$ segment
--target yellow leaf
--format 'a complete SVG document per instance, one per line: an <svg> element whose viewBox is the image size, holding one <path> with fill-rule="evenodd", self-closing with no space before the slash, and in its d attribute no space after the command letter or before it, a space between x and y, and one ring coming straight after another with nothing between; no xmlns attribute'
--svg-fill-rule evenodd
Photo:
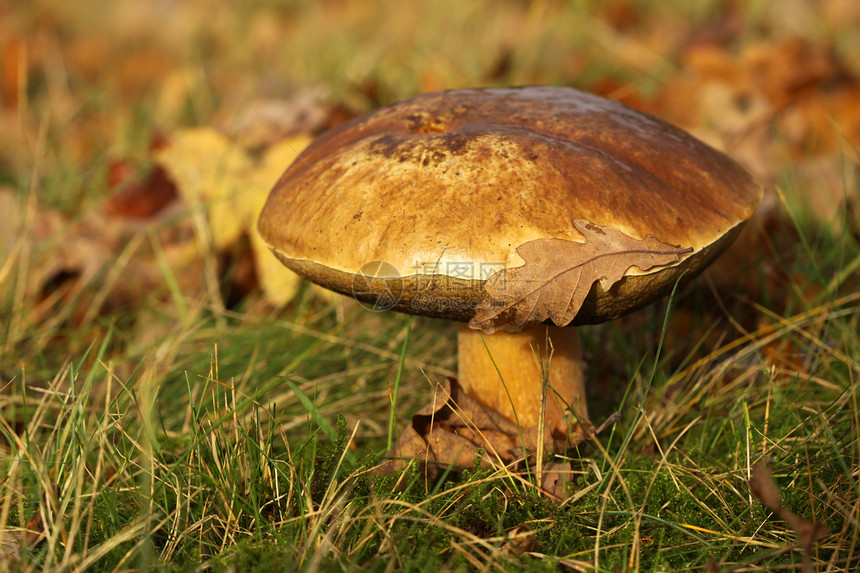
<svg viewBox="0 0 860 573"><path fill-rule="evenodd" d="M251 233L251 244L255 259L255 267L257 271L259 284L267 300L272 303L279 306L288 303L298 290L301 279L298 275L286 268L273 254L269 248L255 230Z"/></svg>
<svg viewBox="0 0 860 573"><path fill-rule="evenodd" d="M204 208L208 215L214 249L221 250L234 243L248 225L237 208L242 202L242 184L253 171L252 163L244 150L235 146L223 135L213 129L201 128L181 131L174 134L166 148L156 153L156 161L170 174L183 200L193 208Z"/></svg>
<svg viewBox="0 0 860 573"><path fill-rule="evenodd" d="M207 216L214 250L219 251L230 247L246 232L250 237L260 284L267 299L274 304L284 304L294 296L300 282L298 277L278 261L256 234L256 221L270 191L281 175L297 156L313 140L307 135L299 135L285 139L269 147L261 159L256 160L243 148L216 130L209 128L186 129L175 133L167 147L156 153L155 160L170 174L183 200L193 208L202 208Z"/></svg>

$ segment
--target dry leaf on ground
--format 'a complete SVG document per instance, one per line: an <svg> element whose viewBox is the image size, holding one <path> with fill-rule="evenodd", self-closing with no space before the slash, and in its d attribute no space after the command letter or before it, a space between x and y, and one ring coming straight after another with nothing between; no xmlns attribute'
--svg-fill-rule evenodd
<svg viewBox="0 0 860 573"><path fill-rule="evenodd" d="M568 484L572 483L572 474L569 462L559 462L556 461L543 464L541 475L541 488L546 492L559 499L565 499L565 490Z"/></svg>
<svg viewBox="0 0 860 573"><path fill-rule="evenodd" d="M766 506L780 515L791 527L797 535L800 546L804 548L805 561L804 570L812 570L809 560L809 553L815 540L829 534L829 529L823 524L800 517L786 509L782 506L780 492L773 479L769 468L764 464L756 464L752 469L752 474L749 480L749 487L754 496Z"/></svg>
<svg viewBox="0 0 860 573"><path fill-rule="evenodd" d="M25 528L8 528L0 530L0 563L4 562L7 564L17 563L20 559L23 552L32 547L36 546L46 538L45 527L41 512L38 510L30 519Z"/></svg>
<svg viewBox="0 0 860 573"><path fill-rule="evenodd" d="M772 510L778 512L782 510L781 498L780 493L774 481L768 468L758 463L753 469L752 474L749 480L749 487L754 496L766 506Z"/></svg>
<svg viewBox="0 0 860 573"><path fill-rule="evenodd" d="M661 92L647 111L686 128L716 148L727 150L761 181L770 182L789 151L795 159L836 151L847 141L856 146L860 140L860 82L847 64L839 59L833 50L800 37L790 37L775 41L764 41L748 45L738 53L711 44L693 43L681 55L683 73L668 78Z"/></svg>
<svg viewBox="0 0 860 573"><path fill-rule="evenodd" d="M601 227L588 221L576 220L574 226L587 240L583 243L558 239L539 239L527 242L517 248L517 252L525 262L524 266L499 271L491 276L485 286L491 299L480 305L469 325L490 335L498 330L517 333L529 325L551 320L556 326L567 326L574 319L595 282L600 281L604 291L623 278L628 269L635 266L644 271L654 267L674 264L691 249L664 243L649 234L639 241L611 227Z"/></svg>
<svg viewBox="0 0 860 573"><path fill-rule="evenodd" d="M247 234L250 238L261 287L268 300L276 304L283 304L292 298L299 286L299 278L278 262L256 233L256 221L270 190L283 172L311 140L309 135L301 135L285 139L267 148L262 158L258 161L245 149L214 129L200 128L173 133L169 144L155 154L155 158L158 164L165 169L176 184L181 197L189 206L205 209L214 248L217 252L235 245L243 234Z"/></svg>
<svg viewBox="0 0 860 573"><path fill-rule="evenodd" d="M182 292L195 293L202 291L202 256L195 243L190 225L183 223L160 224L171 215L169 210L146 221L109 216L104 210L95 209L79 220L71 220L52 210L41 209L35 213L32 227L35 242L42 247L33 256L33 271L28 276L28 289L32 296L43 299L32 318L55 316L57 310L80 318L97 313L117 311L125 312L139 305L145 297L166 292L163 263L169 268ZM155 243L164 259L160 261L152 249Z"/></svg>
<svg viewBox="0 0 860 573"><path fill-rule="evenodd" d="M300 89L288 98L259 98L243 105L241 111L226 111L216 124L235 141L247 149L273 146L288 138L292 139L301 134L316 133L323 130L328 124L332 111L327 101L327 94L321 87ZM281 165L281 171L285 169L287 165Z"/></svg>
<svg viewBox="0 0 860 573"><path fill-rule="evenodd" d="M504 556L515 557L537 550L538 546L538 541L535 533L530 526L524 523L517 526L507 533L506 540L499 549Z"/></svg>
<svg viewBox="0 0 860 573"><path fill-rule="evenodd" d="M403 468L413 460L427 464L428 473L451 465L461 468L472 467L479 454L482 467L489 468L513 463L537 451L539 426L522 429L495 411L487 408L464 392L456 380L450 378L438 386L432 402L416 414L396 445L385 455L386 460L376 470L377 474L389 473ZM584 440L585 436L578 428L568 434L552 432L548 427L544 434L544 452L560 454Z"/></svg>
<svg viewBox="0 0 860 573"><path fill-rule="evenodd" d="M144 181L131 181L122 185L117 192L105 202L104 208L108 215L122 218L149 219L168 206L176 199L176 187L164 169L156 166ZM127 165L121 162L114 162L111 166L109 177L127 177L127 175L117 172L129 169Z"/></svg>
<svg viewBox="0 0 860 573"><path fill-rule="evenodd" d="M794 163L794 173L797 189L808 190L803 197L808 208L807 213L824 226L833 229L835 234L841 234L842 230L850 232L860 240L860 163L847 152L842 152L816 156Z"/></svg>

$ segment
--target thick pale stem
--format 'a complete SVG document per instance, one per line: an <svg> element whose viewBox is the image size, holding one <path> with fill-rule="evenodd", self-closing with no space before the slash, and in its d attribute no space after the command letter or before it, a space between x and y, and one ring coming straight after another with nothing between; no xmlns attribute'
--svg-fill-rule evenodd
<svg viewBox="0 0 860 573"><path fill-rule="evenodd" d="M458 379L464 390L487 407L497 411L524 428L536 425L539 420L543 378L541 361L550 355L546 416L547 425L551 429L564 432L575 419L570 411L583 420L587 419L582 357L577 329L539 326L518 334L500 333L487 335L461 324L458 335ZM546 350L547 332L551 341L551 355Z"/></svg>

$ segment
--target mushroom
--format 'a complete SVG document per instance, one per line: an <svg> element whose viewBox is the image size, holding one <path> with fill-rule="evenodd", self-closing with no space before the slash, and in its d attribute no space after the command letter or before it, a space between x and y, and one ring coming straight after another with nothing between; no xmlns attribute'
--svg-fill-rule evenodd
<svg viewBox="0 0 860 573"><path fill-rule="evenodd" d="M332 129L313 142L284 173L270 194L259 221L259 232L277 257L293 271L326 288L397 311L461 321L458 337L458 382L468 396L523 428L535 427L540 421L544 379L549 383L544 416L546 430L559 439L588 418L579 336L575 326L613 320L652 302L702 270L733 241L760 201L762 189L740 165L676 127L610 100L562 87L526 87L522 88L456 90L425 94L378 110Z"/></svg>

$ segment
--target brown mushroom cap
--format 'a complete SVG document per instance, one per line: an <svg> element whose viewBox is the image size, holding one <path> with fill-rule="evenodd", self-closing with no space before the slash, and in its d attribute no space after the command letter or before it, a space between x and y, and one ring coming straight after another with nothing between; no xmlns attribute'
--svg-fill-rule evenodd
<svg viewBox="0 0 860 573"><path fill-rule="evenodd" d="M665 242L693 250L676 265L644 271L634 267L607 292L596 282L573 323L599 322L625 314L664 294L682 274L686 280L708 265L731 241L759 203L762 190L739 164L684 132L653 117L600 97L557 86L523 88L459 90L426 94L383 108L333 129L312 143L282 176L271 193L259 221L259 233L285 265L314 282L343 293L372 300L377 289L390 291L394 310L469 321L486 292L482 286L492 271L523 265L516 248L531 240L549 238L581 242L585 239L574 226L576 219L612 227L638 240L650 234ZM384 261L383 271L366 272L371 261ZM365 279L356 293L356 278L369 274L379 276Z"/></svg>

